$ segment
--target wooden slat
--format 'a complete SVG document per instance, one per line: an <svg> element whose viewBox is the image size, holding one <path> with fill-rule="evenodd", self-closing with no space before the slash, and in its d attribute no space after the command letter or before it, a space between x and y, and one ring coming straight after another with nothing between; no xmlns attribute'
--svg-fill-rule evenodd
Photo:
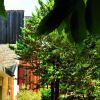
<svg viewBox="0 0 100 100"><path fill-rule="evenodd" d="M24 11L22 10L11 10L7 11L7 18L5 19L1 17L0 18L0 44L11 43L15 43L18 37L18 35L21 31L20 26L21 28L24 24L24 20L23 22L24 16Z"/></svg>
<svg viewBox="0 0 100 100"><path fill-rule="evenodd" d="M9 11L7 14L7 20L8 18L7 23L7 43L10 41L10 35L9 36L8 34L10 34L10 13Z"/></svg>
<svg viewBox="0 0 100 100"><path fill-rule="evenodd" d="M0 44L2 41L2 18L0 16Z"/></svg>

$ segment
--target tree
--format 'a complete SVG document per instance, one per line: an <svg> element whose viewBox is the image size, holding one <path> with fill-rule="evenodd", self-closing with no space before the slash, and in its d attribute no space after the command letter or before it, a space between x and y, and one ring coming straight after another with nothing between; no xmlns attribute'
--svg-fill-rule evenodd
<svg viewBox="0 0 100 100"><path fill-rule="evenodd" d="M88 38L84 40L84 47L80 52L78 51L77 50L76 46L70 43L67 43L69 42L64 40L67 40L62 37L64 36L60 37L62 36L56 33L58 32L53 32L55 33L51 33L48 37L46 34L46 37L42 40L43 42L39 54L39 58L41 61L42 62L39 68L34 69L36 70L35 73L37 74L39 73L41 77L41 81L42 85L50 84L50 82L54 82L51 84L55 84L55 80L58 79L60 80L60 91L61 91L64 93L69 92L73 92L77 95L83 95L83 96L87 95L87 99L88 98L93 95L96 91L96 88L98 84L99 77L100 72L96 70L98 70L99 66L96 62L96 59L99 59L99 52L97 49L97 43L95 44L96 41L90 36L88 36ZM93 76L97 76L98 78L93 78ZM58 65L58 67L56 66L54 65ZM64 90L65 92L63 92ZM97 74L94 74L95 73ZM63 88L64 87L66 88ZM98 92L98 89L97 90Z"/></svg>
<svg viewBox="0 0 100 100"><path fill-rule="evenodd" d="M83 47L80 52L76 47L76 44L72 43L69 42L68 34L66 34L65 28L64 24L61 24L56 30L51 33L47 35L43 35L40 37L35 36L37 35L37 28L42 18L47 15L43 12L46 11L48 15L49 8L39 0L39 1L42 5L40 11L38 8L37 10L37 14L35 15L33 14L32 18L26 21L26 25L25 28L22 28L22 33L20 34L20 38L17 42L17 54L21 56L22 58L30 63L35 71L34 73L35 75L39 75L41 78L40 80L41 86L45 86L48 84L55 84L57 81L57 85L56 86L60 85L60 93L72 92L76 94L77 95L92 95L94 90L96 91L97 81L99 80L99 74L98 69L99 65L97 64L96 63L96 59L99 59L99 53L96 47L95 49L96 44L97 45L91 36L88 36L88 38L84 40L83 45ZM38 67L34 66L33 62L34 60L38 60L40 61L40 65ZM54 91L54 86L52 89L53 93ZM58 87L55 89L59 89L59 87ZM98 77L95 77L95 75L98 76ZM66 32L69 33L69 32L70 31ZM57 97L58 98L59 94ZM96 52L96 56L95 54Z"/></svg>
<svg viewBox="0 0 100 100"><path fill-rule="evenodd" d="M47 3L48 4L44 4L41 0L38 0L38 1L40 5L40 9L36 8L37 14L35 15L36 14L32 14L32 18L28 20L26 20L26 23L25 28L22 28L22 33L20 34L20 38L17 42L17 44L16 53L23 59L29 62L30 64L33 68L34 70L36 66L35 67L33 61L35 60L39 60L37 56L39 51L41 50L39 49L41 44L42 44L41 41L41 39L37 38L36 39L33 33L35 33L38 25L39 25L39 23L41 20L46 14L46 11L48 14L48 10L49 12L51 8L52 10L53 0L48 0ZM39 76L41 75L39 74L38 74Z"/></svg>
<svg viewBox="0 0 100 100"><path fill-rule="evenodd" d="M25 24L26 22L25 27L22 28L22 31L19 35L20 39L18 40L16 44L17 44L17 46L16 53L23 58L28 61L30 61L29 58L30 60L30 56L28 55L33 55L32 53L37 50L33 50L34 48L36 49L35 47L41 43L37 41L36 40L40 39L33 34L36 33L37 28L39 24L39 23L44 16L48 13L48 10L49 12L51 8L52 10L53 0L47 0L47 4L45 4L41 1L43 0L38 0L39 6L40 4L40 8L39 10L36 6L36 10L37 14L32 14L32 18L31 18L27 20L26 18L25 22Z"/></svg>

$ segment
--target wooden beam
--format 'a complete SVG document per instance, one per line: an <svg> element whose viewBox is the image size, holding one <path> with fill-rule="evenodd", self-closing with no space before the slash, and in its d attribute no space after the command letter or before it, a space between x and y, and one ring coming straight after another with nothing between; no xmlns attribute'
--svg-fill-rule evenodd
<svg viewBox="0 0 100 100"><path fill-rule="evenodd" d="M8 86L8 77L3 77L3 81L2 88L2 100L7 100L7 96Z"/></svg>

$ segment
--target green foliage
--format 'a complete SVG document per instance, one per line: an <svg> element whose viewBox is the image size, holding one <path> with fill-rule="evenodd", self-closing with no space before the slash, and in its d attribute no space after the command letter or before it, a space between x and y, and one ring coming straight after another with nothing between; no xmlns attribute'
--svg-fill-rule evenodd
<svg viewBox="0 0 100 100"><path fill-rule="evenodd" d="M41 77L40 80L40 85L43 86L50 85L51 81L53 81L56 79L60 79L60 93L73 93L76 95L86 96L90 95L94 95L98 97L100 96L98 95L100 86L99 87L98 83L100 79L100 70L99 66L100 52L100 40L97 40L92 36L90 34L85 37L88 37L83 40L82 49L80 45L79 45L81 49L78 48L75 43L71 43L69 40L68 34L66 34L65 26L66 27L65 23L63 23L59 26L60 27L48 35L38 36L37 37L36 31L39 24L39 23L46 14L43 12L47 11L48 14L48 11L46 4L44 4L39 0L39 1L41 5L40 9L41 10L37 9L37 14L35 15L33 14L31 19L27 20L26 19L26 23L25 28L22 28L22 33L20 34L20 38L17 42L17 47L16 51L19 56L20 56L25 60L30 61L30 64L33 66L34 72L33 74L38 75ZM40 60L41 64L37 67L34 66L32 62L34 62L34 60ZM81 22L83 23L85 22L80 20L82 19L83 20L82 14L79 20L78 18L78 23L80 24ZM80 25L78 27L80 31L75 30L77 31L75 32L84 32L82 31L86 29L81 29ZM78 15L79 15L83 12L79 11ZM46 91L45 95L47 94L48 96L48 92ZM67 33L71 34L70 33L70 31L67 31ZM69 28L69 23L67 28L68 30ZM82 7L83 11L84 13L84 9ZM45 31L45 28L42 29ZM76 18L77 20L77 15ZM29 60L31 59L32 61Z"/></svg>
<svg viewBox="0 0 100 100"><path fill-rule="evenodd" d="M1 16L5 16L6 14L4 3L4 0L0 0L0 14Z"/></svg>
<svg viewBox="0 0 100 100"><path fill-rule="evenodd" d="M17 100L41 100L41 94L42 93L38 92L37 93L30 90L26 90L26 88L24 84L23 84L21 89L20 90L17 95Z"/></svg>
<svg viewBox="0 0 100 100"><path fill-rule="evenodd" d="M50 88L46 89L48 88L41 88L40 93L41 91L42 99L43 100L51 100L50 97L51 96L50 93L51 92Z"/></svg>
<svg viewBox="0 0 100 100"><path fill-rule="evenodd" d="M58 36L56 32L54 36L53 32L50 38L48 35L44 40L44 43L40 52L39 55L40 58L42 63L41 64L38 70L37 68L35 73L39 73L41 77L41 81L42 85L50 84L51 81L57 79L55 78L59 78L60 80L61 87L60 89L62 93L71 92L75 92L76 94L85 95L89 95L87 94L94 95L94 94L97 91L99 91L99 87L98 90L95 88L98 86L96 82L95 84L94 81L99 80L100 72L99 73L100 69L98 63L95 61L100 58L99 57L98 55L100 55L98 49L97 44L95 39L94 39L90 36L88 36L88 38L84 40L84 47L81 52L78 52L76 46L71 44L66 41L66 42L61 38L59 38L59 34ZM56 66L57 64L58 66L58 67ZM54 37L56 36L57 38Z"/></svg>
<svg viewBox="0 0 100 100"><path fill-rule="evenodd" d="M53 0L50 0L50 3L49 0L47 2L47 4L45 4L40 0L38 0L40 6L40 10L39 8L36 8L37 13L36 14L32 14L32 18L31 18L27 20L26 18L25 23L25 28L22 28L22 32L19 34L20 38L17 42L16 45L17 45L16 52L18 55L26 60L28 60L34 55L36 55L35 51L36 53L38 48L38 46L36 49L36 46L40 45L38 43L40 42L36 42L36 38L37 40L38 38L35 33L36 33L37 27L39 24L39 23L41 20L48 12L52 7L53 3ZM31 57L28 55L32 55Z"/></svg>
<svg viewBox="0 0 100 100"><path fill-rule="evenodd" d="M17 95L17 100L50 100L50 88L46 89L48 88L41 88L39 92L37 93L34 92L30 90L25 90L24 88L22 89L21 89Z"/></svg>
<svg viewBox="0 0 100 100"><path fill-rule="evenodd" d="M41 93L39 92L37 93L30 90L26 90L26 89L25 85L22 85L22 87L18 93L17 96L17 100L41 100Z"/></svg>
<svg viewBox="0 0 100 100"><path fill-rule="evenodd" d="M12 50L15 50L16 46L15 48L15 44L9 44L9 48Z"/></svg>
<svg viewBox="0 0 100 100"><path fill-rule="evenodd" d="M32 91L28 90L20 90L20 91L17 95L17 100L41 100L41 94L39 93L33 93Z"/></svg>

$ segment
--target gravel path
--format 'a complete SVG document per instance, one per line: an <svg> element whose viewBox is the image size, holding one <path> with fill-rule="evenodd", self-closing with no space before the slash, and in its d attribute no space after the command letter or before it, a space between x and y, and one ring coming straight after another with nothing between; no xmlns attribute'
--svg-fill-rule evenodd
<svg viewBox="0 0 100 100"><path fill-rule="evenodd" d="M3 65L4 67L8 67L16 63L16 58L15 60L16 56L16 55L12 49L11 51L8 44L0 44L0 65Z"/></svg>

